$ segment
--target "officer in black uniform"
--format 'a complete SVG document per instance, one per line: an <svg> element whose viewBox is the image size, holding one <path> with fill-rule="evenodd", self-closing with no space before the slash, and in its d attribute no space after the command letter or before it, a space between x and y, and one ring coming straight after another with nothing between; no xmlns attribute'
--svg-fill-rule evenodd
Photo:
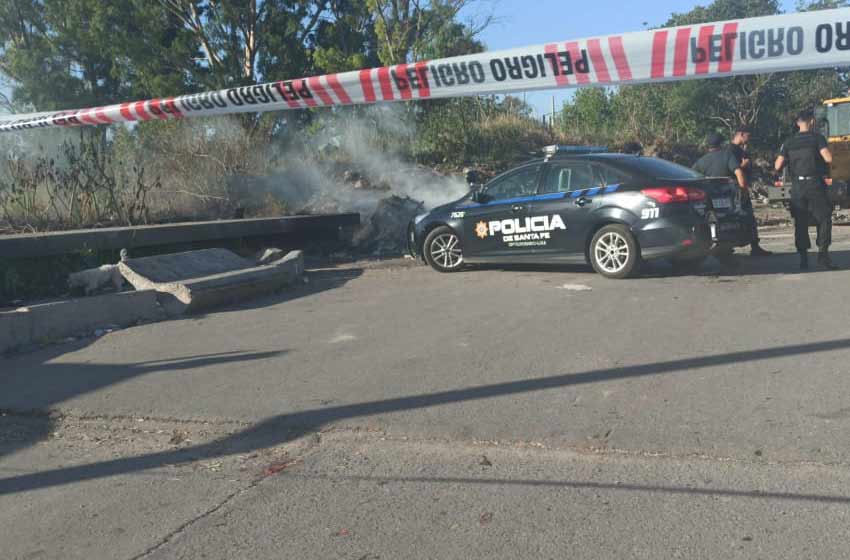
<svg viewBox="0 0 850 560"><path fill-rule="evenodd" d="M747 145L751 137L751 130L745 126L738 126L729 145L729 149L739 162L739 166L743 173L746 185L739 185L743 188L742 197L742 208L747 214L751 231L751 256L757 257L772 255L771 251L766 250L760 246L760 241L757 222L752 201L752 161L747 149Z"/></svg>
<svg viewBox="0 0 850 560"><path fill-rule="evenodd" d="M723 136L716 132L710 134L707 138L706 143L709 151L694 164L693 169L708 177L725 177L735 179L738 185L742 188L746 187L745 177L738 160L731 151L723 146L724 142ZM715 255L723 267L729 269L734 269L738 267L738 263L733 258L734 247L725 247L719 249Z"/></svg>
<svg viewBox="0 0 850 560"><path fill-rule="evenodd" d="M694 164L693 169L708 177L725 177L737 179L739 183L744 182L745 178L738 162L730 150L723 149L724 137L716 132L710 134L707 138L706 143L709 151Z"/></svg>
<svg viewBox="0 0 850 560"><path fill-rule="evenodd" d="M808 251L811 246L808 230L810 215L817 224L817 245L819 250L818 263L824 268L831 270L837 269L829 255L828 250L831 243L832 217L833 206L828 197L824 179L828 172L828 166L833 160L825 137L814 131L814 114L812 110L803 110L797 116L797 124L800 132L785 142L775 163L775 170L780 171L787 165L790 179L792 183L791 194L791 212L795 222L795 244L800 257L800 267L804 270L808 268Z"/></svg>

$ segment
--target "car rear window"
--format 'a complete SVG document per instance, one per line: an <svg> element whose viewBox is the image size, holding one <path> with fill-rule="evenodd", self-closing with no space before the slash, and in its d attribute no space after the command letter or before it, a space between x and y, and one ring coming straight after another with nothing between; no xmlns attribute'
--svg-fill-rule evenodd
<svg viewBox="0 0 850 560"><path fill-rule="evenodd" d="M621 167L625 167L632 171L655 178L688 180L686 179L699 179L704 176L689 168L665 160L652 157L634 157L636 158L625 160L620 160L617 162Z"/></svg>

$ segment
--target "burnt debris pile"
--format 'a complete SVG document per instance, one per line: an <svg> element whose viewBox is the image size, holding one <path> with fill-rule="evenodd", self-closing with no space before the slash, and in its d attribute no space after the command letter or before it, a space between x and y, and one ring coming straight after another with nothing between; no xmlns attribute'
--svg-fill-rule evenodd
<svg viewBox="0 0 850 560"><path fill-rule="evenodd" d="M376 256L389 256L401 254L407 250L407 229L410 222L416 215L422 213L425 209L424 203L405 196L392 195L380 200L374 212L355 234L353 238L354 246L360 251Z"/></svg>

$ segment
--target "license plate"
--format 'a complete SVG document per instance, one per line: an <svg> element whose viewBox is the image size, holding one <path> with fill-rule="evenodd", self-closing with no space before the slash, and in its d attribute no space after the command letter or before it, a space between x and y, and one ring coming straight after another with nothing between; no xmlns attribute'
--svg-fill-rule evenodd
<svg viewBox="0 0 850 560"><path fill-rule="evenodd" d="M732 204L730 198L716 198L712 200L713 206L716 209L727 209L731 208Z"/></svg>
<svg viewBox="0 0 850 560"><path fill-rule="evenodd" d="M728 231L737 231L739 227L738 224L734 223L723 223L721 224L720 225L720 230L725 232Z"/></svg>

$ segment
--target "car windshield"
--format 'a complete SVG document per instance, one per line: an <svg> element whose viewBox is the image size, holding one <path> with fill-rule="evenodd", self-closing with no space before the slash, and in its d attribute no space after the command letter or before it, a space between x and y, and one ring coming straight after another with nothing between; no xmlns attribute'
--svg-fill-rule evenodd
<svg viewBox="0 0 850 560"><path fill-rule="evenodd" d="M618 163L632 171L655 178L675 179L679 180L700 179L703 175L687 167L661 159L650 157L636 157L635 159L623 160Z"/></svg>

